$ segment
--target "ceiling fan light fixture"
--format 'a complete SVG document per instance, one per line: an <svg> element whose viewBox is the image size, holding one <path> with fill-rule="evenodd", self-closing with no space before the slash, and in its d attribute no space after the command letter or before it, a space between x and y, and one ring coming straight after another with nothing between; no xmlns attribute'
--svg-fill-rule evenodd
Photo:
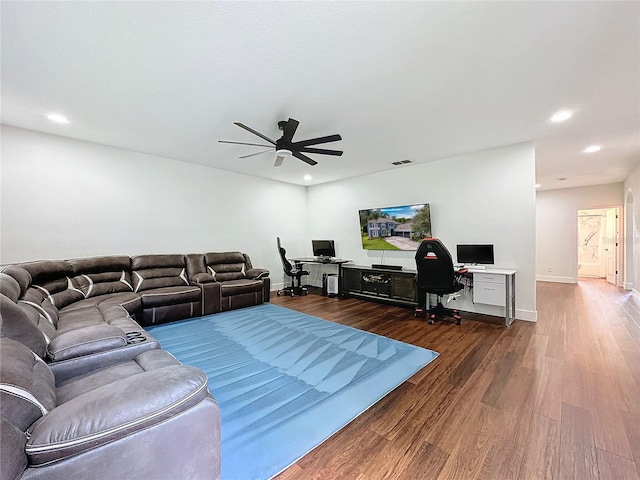
<svg viewBox="0 0 640 480"><path fill-rule="evenodd" d="M292 151L287 149L280 149L276 150L276 155L278 156L287 157L292 156Z"/></svg>

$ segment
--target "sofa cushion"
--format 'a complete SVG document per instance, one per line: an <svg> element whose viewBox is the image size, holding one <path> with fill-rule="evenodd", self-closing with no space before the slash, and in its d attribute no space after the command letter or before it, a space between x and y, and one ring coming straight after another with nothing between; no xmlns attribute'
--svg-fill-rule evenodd
<svg viewBox="0 0 640 480"><path fill-rule="evenodd" d="M0 449L1 467L2 478L11 479L16 479L20 478L28 463L26 454L24 450L27 440L26 433L2 416L0 419Z"/></svg>
<svg viewBox="0 0 640 480"><path fill-rule="evenodd" d="M48 357L54 362L64 361L68 359L124 347L127 343L125 332L120 328L111 325L104 324L75 329L57 336L50 343L47 348Z"/></svg>
<svg viewBox="0 0 640 480"><path fill-rule="evenodd" d="M4 273L5 272L0 272L0 293L14 302L17 302L21 295L21 290L20 285L17 280L13 277Z"/></svg>
<svg viewBox="0 0 640 480"><path fill-rule="evenodd" d="M5 296L0 294L0 330L1 334L25 345L39 356L44 358L48 340L33 321L27 314L23 308Z"/></svg>
<svg viewBox="0 0 640 480"><path fill-rule="evenodd" d="M31 283L40 285L63 278L65 278L73 275L73 270L69 262L62 260L42 260L31 262L23 263L19 265L29 273L31 277Z"/></svg>
<svg viewBox="0 0 640 480"><path fill-rule="evenodd" d="M32 280L32 288L39 290L43 297L58 309L84 298L84 293L71 283L71 278L75 275L69 262L65 261L37 261L19 265L26 270L31 276Z"/></svg>
<svg viewBox="0 0 640 480"><path fill-rule="evenodd" d="M54 376L42 359L24 345L10 338L2 336L0 340L0 350L2 354L2 362L0 362L0 411L3 417L24 432L34 421L55 407Z"/></svg>
<svg viewBox="0 0 640 480"><path fill-rule="evenodd" d="M240 252L221 252L223 253L212 252L204 255L208 273L214 276L216 281L223 282L230 280L236 280L245 278L247 267L245 263L245 256Z"/></svg>
<svg viewBox="0 0 640 480"><path fill-rule="evenodd" d="M28 288L31 284L31 276L28 271L21 267L16 265L7 265L0 268L0 288L5 279L5 275L10 277L18 284L20 291L18 298L21 298L25 293Z"/></svg>
<svg viewBox="0 0 640 480"><path fill-rule="evenodd" d="M252 279L241 279L237 280L230 280L221 283L221 293L223 297L238 295L248 293L259 292L262 290L263 284L262 280Z"/></svg>
<svg viewBox="0 0 640 480"><path fill-rule="evenodd" d="M184 256L186 269L187 277L190 281L194 281L194 276L201 274L208 272L207 271L204 254L188 254Z"/></svg>
<svg viewBox="0 0 640 480"><path fill-rule="evenodd" d="M135 292L166 287L190 285L186 275L184 256L180 254L173 255L142 255L131 258L133 288Z"/></svg>
<svg viewBox="0 0 640 480"><path fill-rule="evenodd" d="M141 330L139 326L129 315L129 311L141 310L142 306L140 295L132 292L118 293L89 298L73 304L59 311L58 330L58 335L79 328L83 328L88 326L106 324L122 328L126 332Z"/></svg>
<svg viewBox="0 0 640 480"><path fill-rule="evenodd" d="M199 302L201 299L201 289L198 287L188 286L177 286L173 287L167 287L144 291L140 294L142 303L144 309L168 305L171 305L190 302Z"/></svg>
<svg viewBox="0 0 640 480"><path fill-rule="evenodd" d="M29 287L19 303L24 303L29 305L38 310L38 312L44 316L55 327L57 324L59 316L59 311L45 296L42 290L34 287Z"/></svg>
<svg viewBox="0 0 640 480"><path fill-rule="evenodd" d="M144 352L137 356L132 360L118 363L99 369L99 371L92 371L82 375L79 375L60 383L56 387L56 401L58 405L65 403L79 396L96 389L125 378L147 371L151 371L170 366L180 365L179 361L165 351L157 349Z"/></svg>
<svg viewBox="0 0 640 480"><path fill-rule="evenodd" d="M46 315L42 308L37 308L23 301L19 301L18 306L43 335L47 344L51 339L55 337L56 333L56 327Z"/></svg>
<svg viewBox="0 0 640 480"><path fill-rule="evenodd" d="M205 373L193 367L182 365L175 365L126 377L118 381L91 390L60 405L29 428L29 438L25 449L31 465L41 465L65 459L119 440L163 422L191 408L208 397L207 378Z"/></svg>
<svg viewBox="0 0 640 480"><path fill-rule="evenodd" d="M130 258L127 256L112 256L110 257L97 257L73 260L69 261L72 266L75 275L72 280L75 286L80 289L86 298L107 294L121 292L132 292L133 288L130 273Z"/></svg>

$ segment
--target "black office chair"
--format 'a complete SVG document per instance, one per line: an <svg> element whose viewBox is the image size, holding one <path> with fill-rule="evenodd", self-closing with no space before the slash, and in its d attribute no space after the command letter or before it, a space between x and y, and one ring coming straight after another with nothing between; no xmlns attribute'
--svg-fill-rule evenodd
<svg viewBox="0 0 640 480"><path fill-rule="evenodd" d="M426 311L430 324L434 323L436 318L440 318L443 322L454 323L445 318L452 317L457 325L461 325L461 318L458 310L445 307L442 302L442 296L453 294L463 289L464 285L460 281L467 269L455 270L453 266L453 260L448 250L440 240L433 238L425 238L419 246L415 256L417 271L416 279L419 293L419 304L416 310L416 316L421 316ZM437 295L437 304L433 307L427 309L429 293Z"/></svg>
<svg viewBox="0 0 640 480"><path fill-rule="evenodd" d="M282 293L293 296L300 295L307 295L308 292L307 288L301 285L301 277L305 275L309 275L309 272L301 268L294 268L286 257L286 250L281 245L280 238L277 236L277 244L278 250L283 266L284 273L291 278L291 285L277 291L279 297ZM297 285L295 285L294 280L297 280Z"/></svg>

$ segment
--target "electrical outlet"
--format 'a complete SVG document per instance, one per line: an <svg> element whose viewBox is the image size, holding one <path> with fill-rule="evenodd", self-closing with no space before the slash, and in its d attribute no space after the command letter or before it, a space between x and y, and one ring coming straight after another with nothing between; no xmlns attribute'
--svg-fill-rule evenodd
<svg viewBox="0 0 640 480"><path fill-rule="evenodd" d="M548 268L547 266L547 271L548 273L552 273L552 271L553 271L551 266L549 266Z"/></svg>

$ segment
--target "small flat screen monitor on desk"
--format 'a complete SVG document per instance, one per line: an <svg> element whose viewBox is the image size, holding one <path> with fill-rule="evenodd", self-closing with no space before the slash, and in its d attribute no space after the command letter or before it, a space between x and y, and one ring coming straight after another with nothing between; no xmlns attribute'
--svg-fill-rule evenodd
<svg viewBox="0 0 640 480"><path fill-rule="evenodd" d="M490 244L465 244L461 245L457 245L457 263L463 265L482 265L486 264L490 265L494 265L494 245Z"/></svg>
<svg viewBox="0 0 640 480"><path fill-rule="evenodd" d="M335 257L335 245L333 240L312 240L312 244L313 254L316 257Z"/></svg>

